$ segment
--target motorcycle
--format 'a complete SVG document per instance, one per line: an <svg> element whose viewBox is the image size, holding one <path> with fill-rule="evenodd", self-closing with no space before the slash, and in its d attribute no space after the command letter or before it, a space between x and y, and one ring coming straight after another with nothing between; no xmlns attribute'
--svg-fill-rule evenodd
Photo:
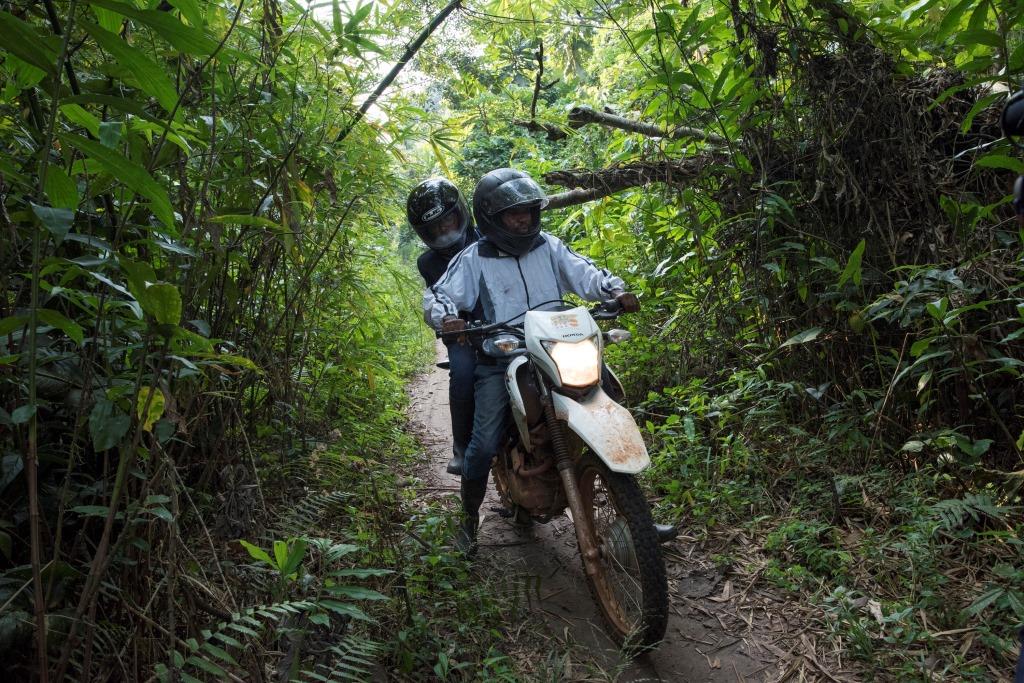
<svg viewBox="0 0 1024 683"><path fill-rule="evenodd" d="M589 310L581 306L560 310L530 310L520 317L522 325L470 323L463 331L441 335L448 338L464 335L486 356L509 363L505 375L514 427L491 465L495 486L508 515L518 524L544 523L569 509L589 587L617 643L635 652L652 648L663 638L668 618L667 582L664 562L650 508L634 477L650 465L650 458L632 414L618 403L624 395L617 378L602 362L604 345L626 341L630 336L626 330L602 331L595 321L615 319L622 311L617 301L610 300Z"/></svg>

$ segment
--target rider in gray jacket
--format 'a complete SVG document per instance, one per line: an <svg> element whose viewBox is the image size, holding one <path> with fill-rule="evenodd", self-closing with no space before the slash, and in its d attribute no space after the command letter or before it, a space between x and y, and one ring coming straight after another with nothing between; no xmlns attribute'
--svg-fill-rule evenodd
<svg viewBox="0 0 1024 683"><path fill-rule="evenodd" d="M544 192L528 174L504 167L487 173L476 186L473 201L474 216L483 238L455 256L440 279L424 293L424 316L429 325L446 333L465 329L465 321L457 316L460 310L473 310L479 302L485 322L521 322L524 312L530 308L557 309L567 291L593 301L617 298L628 313L640 309L636 295L626 292L623 281L567 247L561 240L540 230L540 212L547 202ZM472 552L475 542L479 508L484 498L490 464L507 429L509 399L504 384L504 373L508 363L481 356L475 371L475 410L472 436L465 455L461 484L464 518L456 544L462 552Z"/></svg>

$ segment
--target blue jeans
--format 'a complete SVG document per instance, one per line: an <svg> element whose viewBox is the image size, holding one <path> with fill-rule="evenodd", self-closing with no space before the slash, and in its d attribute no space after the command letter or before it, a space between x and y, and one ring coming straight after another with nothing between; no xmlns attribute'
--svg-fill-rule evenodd
<svg viewBox="0 0 1024 683"><path fill-rule="evenodd" d="M465 456L463 475L464 479L477 480L488 476L492 459L496 454L505 436L510 423L509 397L503 378L509 364L499 363L494 365L477 364L475 372L475 405L472 434Z"/></svg>
<svg viewBox="0 0 1024 683"><path fill-rule="evenodd" d="M446 343L449 361L449 401L453 439L453 453L457 456L463 456L469 444L473 428L474 414L474 391L476 360L475 351L471 345L451 341Z"/></svg>

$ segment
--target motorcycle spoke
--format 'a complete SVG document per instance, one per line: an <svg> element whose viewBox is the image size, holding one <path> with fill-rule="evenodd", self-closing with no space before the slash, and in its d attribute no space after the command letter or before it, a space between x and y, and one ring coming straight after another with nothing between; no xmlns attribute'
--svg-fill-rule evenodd
<svg viewBox="0 0 1024 683"><path fill-rule="evenodd" d="M643 595L642 586L637 579L639 568L627 522L616 508L613 497L602 478L597 473L588 485L588 497L592 501L593 527L602 551L602 563L605 567L603 581L616 611L620 626L632 630L641 626L643 615L642 599Z"/></svg>

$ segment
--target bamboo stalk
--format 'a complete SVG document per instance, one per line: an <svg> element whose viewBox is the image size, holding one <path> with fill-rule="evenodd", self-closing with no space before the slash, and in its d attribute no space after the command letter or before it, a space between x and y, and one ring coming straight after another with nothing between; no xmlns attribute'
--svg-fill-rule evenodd
<svg viewBox="0 0 1024 683"><path fill-rule="evenodd" d="M405 66L418 51L423 44L448 16L453 11L461 6L461 0L452 0L420 33L417 37L407 48L405 52L399 60L378 86L363 103L353 118L339 134L335 140L336 144L342 142L380 96L390 85Z"/></svg>

